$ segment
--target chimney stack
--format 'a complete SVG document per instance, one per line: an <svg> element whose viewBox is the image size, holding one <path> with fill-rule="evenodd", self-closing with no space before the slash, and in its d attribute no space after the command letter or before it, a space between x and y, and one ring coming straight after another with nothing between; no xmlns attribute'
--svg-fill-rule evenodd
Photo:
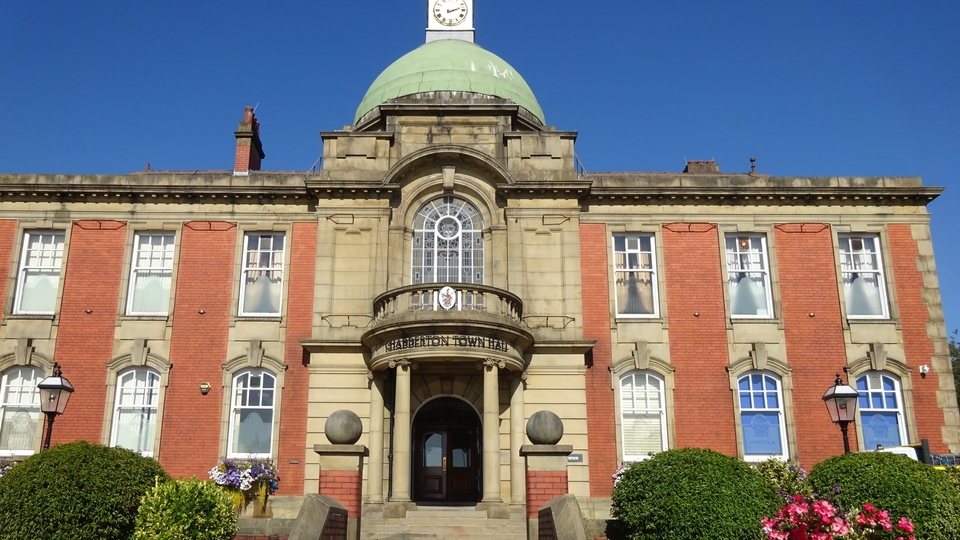
<svg viewBox="0 0 960 540"><path fill-rule="evenodd" d="M718 173L720 172L719 165L712 160L702 161L696 161L692 160L687 162L685 169L681 172L691 174L707 174Z"/></svg>
<svg viewBox="0 0 960 540"><path fill-rule="evenodd" d="M247 106L245 111L243 119L238 125L238 130L234 133L237 141L234 170L234 175L247 175L252 170L260 170L261 161L265 156L259 134L259 124L255 116L253 107Z"/></svg>

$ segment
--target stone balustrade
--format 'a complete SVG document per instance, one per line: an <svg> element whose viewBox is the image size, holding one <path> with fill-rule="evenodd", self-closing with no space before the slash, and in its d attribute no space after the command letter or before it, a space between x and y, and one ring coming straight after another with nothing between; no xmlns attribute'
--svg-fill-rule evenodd
<svg viewBox="0 0 960 540"><path fill-rule="evenodd" d="M519 326L522 316L522 302L519 297L507 291L484 285L456 283L431 283L411 285L391 290L378 296L374 301L373 309L375 325L387 323L392 319L412 313L437 312L438 317L451 312L471 312L463 315L481 313L501 317ZM447 286L451 287L455 295L452 304L448 309L443 307L440 297L440 290Z"/></svg>

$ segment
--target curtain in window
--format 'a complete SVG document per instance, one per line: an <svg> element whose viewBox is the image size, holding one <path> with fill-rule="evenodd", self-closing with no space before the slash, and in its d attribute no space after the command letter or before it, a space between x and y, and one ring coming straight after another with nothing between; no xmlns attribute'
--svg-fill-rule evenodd
<svg viewBox="0 0 960 540"><path fill-rule="evenodd" d="M38 440L40 425L39 393L35 385L43 378L41 370L31 367L20 367L8 370L0 380L0 452L15 455L22 455L32 453Z"/></svg>
<svg viewBox="0 0 960 540"><path fill-rule="evenodd" d="M656 313L653 237L649 235L614 235L615 292L617 300L618 314L627 315L651 315Z"/></svg>
<svg viewBox="0 0 960 540"><path fill-rule="evenodd" d="M51 313L55 311L64 243L64 232L30 232L25 234L25 244L21 266L21 276L19 304L17 308L17 313Z"/></svg>
<svg viewBox="0 0 960 540"><path fill-rule="evenodd" d="M840 248L842 276L847 314L852 317L886 317L886 303L879 246L879 238L874 236L841 236L839 240Z"/></svg>
<svg viewBox="0 0 960 540"><path fill-rule="evenodd" d="M149 272L138 272L135 278L133 299L131 303L131 313L167 313L172 278L169 271L157 271Z"/></svg>
<svg viewBox="0 0 960 540"><path fill-rule="evenodd" d="M159 374L149 369L134 369L121 374L118 378L113 435L113 445L145 454L153 454L158 408L159 386Z"/></svg>
<svg viewBox="0 0 960 540"><path fill-rule="evenodd" d="M243 373L234 379L232 433L230 455L255 455L270 456L272 449L272 441L274 413L275 379L270 373L260 370Z"/></svg>
<svg viewBox="0 0 960 540"><path fill-rule="evenodd" d="M284 250L284 234L279 234L246 234L244 265L244 281L242 295L241 313L251 315L279 315L281 306Z"/></svg>
<svg viewBox="0 0 960 540"><path fill-rule="evenodd" d="M624 460L631 461L642 459L653 453L662 451L665 447L663 380L651 373L633 372L621 377L620 385L621 409L621 425Z"/></svg>
<svg viewBox="0 0 960 540"><path fill-rule="evenodd" d="M765 237L761 235L749 236L728 235L725 239L726 247L728 282L732 316L751 317L771 317L769 279Z"/></svg>
<svg viewBox="0 0 960 540"><path fill-rule="evenodd" d="M148 234L136 235L131 281L130 298L128 309L129 314L167 314L170 295L173 260L174 234Z"/></svg>

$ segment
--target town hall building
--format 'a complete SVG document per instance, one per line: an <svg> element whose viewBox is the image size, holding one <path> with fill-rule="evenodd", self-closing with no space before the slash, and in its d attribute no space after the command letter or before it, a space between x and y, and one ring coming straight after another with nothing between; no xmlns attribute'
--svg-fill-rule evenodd
<svg viewBox="0 0 960 540"><path fill-rule="evenodd" d="M575 156L576 132L551 127L531 88L509 63L474 43L473 0L429 0L426 43L395 60L360 97L352 126L322 132L323 165L313 172L270 171L254 110L244 110L237 131L234 171L145 171L122 175L0 174L0 300L0 458L18 460L40 451L43 424L36 384L58 365L77 391L53 432L54 445L79 439L128 448L156 458L172 476L204 478L221 456L274 459L283 478L272 504L274 517L293 516L303 495L320 491L320 458L314 446L328 444L324 425L334 411L352 410L362 422L361 513L389 514L391 505L463 504L524 511L526 422L537 411L553 411L564 422L561 444L572 446L567 468L568 487L587 519L608 519L615 470L668 448L705 447L751 462L775 458L810 466L844 450L821 398L838 374L861 394L850 444L858 450L928 441L933 452L960 452L960 427L926 207L942 191L911 177L773 177L751 172L725 172L713 161L691 161L679 172L585 172Z"/></svg>

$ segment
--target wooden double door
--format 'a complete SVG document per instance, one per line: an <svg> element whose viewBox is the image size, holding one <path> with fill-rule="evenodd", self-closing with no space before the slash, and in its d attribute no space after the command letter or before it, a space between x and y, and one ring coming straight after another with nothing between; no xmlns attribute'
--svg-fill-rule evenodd
<svg viewBox="0 0 960 540"><path fill-rule="evenodd" d="M480 423L476 413L462 402L455 399L440 399L431 403L430 410L420 411L414 421L413 454L414 463L413 472L414 497L416 501L443 503L473 503L479 500L481 481Z"/></svg>

